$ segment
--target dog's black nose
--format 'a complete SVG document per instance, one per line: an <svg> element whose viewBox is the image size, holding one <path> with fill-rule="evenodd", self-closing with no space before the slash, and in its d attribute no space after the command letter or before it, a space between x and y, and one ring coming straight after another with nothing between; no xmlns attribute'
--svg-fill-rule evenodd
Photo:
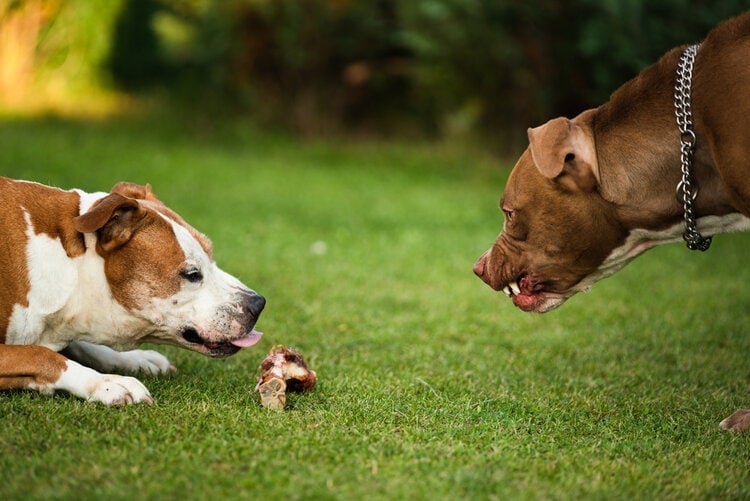
<svg viewBox="0 0 750 501"><path fill-rule="evenodd" d="M249 292L245 297L243 304L243 309L249 313L253 318L257 319L261 313L265 306L266 301L264 297L254 292Z"/></svg>

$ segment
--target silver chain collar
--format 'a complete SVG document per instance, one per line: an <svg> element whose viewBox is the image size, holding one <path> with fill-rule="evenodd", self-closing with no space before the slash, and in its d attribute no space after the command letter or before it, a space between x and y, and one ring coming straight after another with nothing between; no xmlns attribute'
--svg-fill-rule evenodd
<svg viewBox="0 0 750 501"><path fill-rule="evenodd" d="M674 100L676 120L680 132L681 152L681 165L682 177L677 186L676 192L678 201L682 203L684 211L685 230L682 236L690 250L696 250L707 251L712 241L711 237L703 237L696 228L696 218L694 210L694 201L697 196L697 189L692 180L691 169L695 147L696 137L693 127L691 105L691 89L693 65L700 44L696 44L687 48L682 55L677 69Z"/></svg>

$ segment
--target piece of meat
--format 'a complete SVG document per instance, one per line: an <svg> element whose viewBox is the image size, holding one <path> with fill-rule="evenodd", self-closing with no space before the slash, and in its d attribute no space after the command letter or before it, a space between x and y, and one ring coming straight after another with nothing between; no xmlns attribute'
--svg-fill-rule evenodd
<svg viewBox="0 0 750 501"><path fill-rule="evenodd" d="M317 376L315 372L309 369L302 356L294 350L283 345L279 345L272 348L267 356L260 364L261 375L254 390L260 392L261 403L264 407L275 410L282 410L286 402L286 392L303 392L313 388L317 381Z"/></svg>

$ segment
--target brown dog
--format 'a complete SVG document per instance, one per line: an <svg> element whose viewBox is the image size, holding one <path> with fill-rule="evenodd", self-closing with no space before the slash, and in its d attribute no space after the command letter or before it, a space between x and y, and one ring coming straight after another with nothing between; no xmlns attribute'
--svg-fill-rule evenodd
<svg viewBox="0 0 750 501"><path fill-rule="evenodd" d="M675 198L675 189L681 178L681 134L675 118L675 86L677 65L686 47L675 48L612 94L610 101L597 108L585 111L571 120L562 117L528 130L529 146L511 172L501 202L506 224L494 244L475 264L474 272L495 290L503 290L520 310L546 313L576 293L588 289L597 281L614 273L638 255L657 245L681 240L683 232L684 208ZM692 176L700 190L694 204L698 230L704 235L750 229L750 33L750 12L732 19L713 29L698 49L692 73L692 110L696 140ZM723 427L736 430L750 427L749 409L722 421Z"/></svg>

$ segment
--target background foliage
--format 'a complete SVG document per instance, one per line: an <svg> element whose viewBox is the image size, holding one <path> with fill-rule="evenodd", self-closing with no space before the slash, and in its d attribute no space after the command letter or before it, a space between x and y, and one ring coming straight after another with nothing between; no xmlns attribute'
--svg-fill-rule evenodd
<svg viewBox="0 0 750 501"><path fill-rule="evenodd" d="M13 0L0 6L0 87L6 106L42 89L52 95L114 83L129 92L158 89L181 96L183 104L251 116L265 124L278 124L305 134L352 131L399 134L458 134L480 131L495 144L516 149L525 142L524 129L561 114L570 116L606 100L610 92L673 46L700 40L712 25L747 8L745 0L629 0L544 0L532 3L507 0L242 0Z"/></svg>
<svg viewBox="0 0 750 501"><path fill-rule="evenodd" d="M110 77L103 64L108 56L111 44L113 23L119 12L122 2L103 0L2 0L0 4L0 108L9 109L52 108L65 113L69 107L82 112L107 100L102 88L107 86Z"/></svg>

